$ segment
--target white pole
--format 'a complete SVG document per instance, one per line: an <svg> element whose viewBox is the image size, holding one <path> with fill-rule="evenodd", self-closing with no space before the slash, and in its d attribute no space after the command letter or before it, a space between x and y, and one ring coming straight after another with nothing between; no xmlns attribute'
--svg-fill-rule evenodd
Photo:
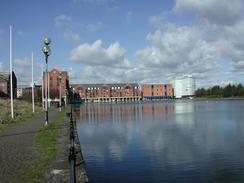
<svg viewBox="0 0 244 183"><path fill-rule="evenodd" d="M45 105L46 117L45 126L49 125L48 124L48 66L46 61L46 65L45 80L45 93L46 99L45 97L46 101L45 99Z"/></svg>
<svg viewBox="0 0 244 183"><path fill-rule="evenodd" d="M48 71L48 84L47 82L48 86L48 107L50 107L50 75Z"/></svg>
<svg viewBox="0 0 244 183"><path fill-rule="evenodd" d="M44 68L43 70L44 65L42 63L42 75L41 73L42 79L42 101L43 111L45 109L44 102Z"/></svg>
<svg viewBox="0 0 244 183"><path fill-rule="evenodd" d="M62 100L61 102L62 96L61 89L61 85L62 81L61 83L61 77L59 81L60 83L60 87L59 91L60 95L60 105L59 103L60 107L60 112L62 107L61 104L62 106Z"/></svg>
<svg viewBox="0 0 244 183"><path fill-rule="evenodd" d="M34 75L33 68L33 64L34 56L32 51L32 104L33 114L35 112L34 101Z"/></svg>
<svg viewBox="0 0 244 183"><path fill-rule="evenodd" d="M10 89L11 95L10 93L11 99L11 117L14 118L13 103L13 84L12 71L13 73L12 68L12 26L10 26Z"/></svg>

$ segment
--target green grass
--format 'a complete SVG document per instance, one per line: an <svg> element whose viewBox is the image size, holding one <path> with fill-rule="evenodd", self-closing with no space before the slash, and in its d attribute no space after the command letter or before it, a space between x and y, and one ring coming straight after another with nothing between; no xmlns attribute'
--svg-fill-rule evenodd
<svg viewBox="0 0 244 183"><path fill-rule="evenodd" d="M38 182L43 182L44 177L46 172L50 169L51 162L56 158L57 154L57 140L60 129L64 128L64 124L66 119L65 114L66 116L66 111L64 110L60 113L50 122L48 127L44 127L35 135L34 142L34 148L38 154L38 161L31 167L31 171L29 175L28 176L24 178L24 182L29 182L33 183Z"/></svg>
<svg viewBox="0 0 244 183"><path fill-rule="evenodd" d="M14 116L13 120L11 117L10 110L10 100L8 99L1 99L0 97L0 112L1 110L0 117L0 132L9 127L11 127L17 124L25 122L34 117L42 113L42 107L38 106L35 106L35 113L32 113L32 104L28 102L21 100L15 100L14 103Z"/></svg>

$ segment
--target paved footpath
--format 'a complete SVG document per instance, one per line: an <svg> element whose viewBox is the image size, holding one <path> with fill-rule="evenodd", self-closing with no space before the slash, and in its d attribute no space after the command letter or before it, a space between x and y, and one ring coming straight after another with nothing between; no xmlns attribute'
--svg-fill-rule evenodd
<svg viewBox="0 0 244 183"><path fill-rule="evenodd" d="M20 177L25 174L26 175L28 169L35 161L38 158L36 153L32 150L34 137L36 133L44 124L44 113L42 116L36 117L28 122L23 124L19 124L12 128L6 130L0 133L0 183L12 183L20 182ZM58 111L54 110L55 111L49 112L49 119L50 121L57 115Z"/></svg>

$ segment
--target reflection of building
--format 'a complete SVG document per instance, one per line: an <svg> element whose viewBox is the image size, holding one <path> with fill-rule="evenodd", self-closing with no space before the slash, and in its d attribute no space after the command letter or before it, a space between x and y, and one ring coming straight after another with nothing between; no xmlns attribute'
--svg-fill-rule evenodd
<svg viewBox="0 0 244 183"><path fill-rule="evenodd" d="M10 97L10 73L8 72L0 72L0 97ZM14 72L12 72L12 76L13 96L15 99L17 96L17 79Z"/></svg>
<svg viewBox="0 0 244 183"><path fill-rule="evenodd" d="M185 76L175 79L174 84L174 88L175 98L190 97L194 96L195 94L195 79L191 76Z"/></svg>
<svg viewBox="0 0 244 183"><path fill-rule="evenodd" d="M77 84L72 86L73 88L73 92L78 95L81 99L85 99L87 101L119 101L136 100L140 100L141 98L141 92L138 84L130 83L125 84L119 83L121 84Z"/></svg>
<svg viewBox="0 0 244 183"><path fill-rule="evenodd" d="M66 99L67 93L68 88L69 90L69 79L68 72L66 71L60 71L56 69L52 69L49 73L49 86L50 98L53 99L59 99L60 86L60 82L58 78L61 77L61 92L62 98ZM44 80L44 90L45 88L45 82L46 80L44 79L45 75L45 73L43 78Z"/></svg>
<svg viewBox="0 0 244 183"><path fill-rule="evenodd" d="M149 100L156 99L164 99L173 98L174 94L172 85L170 84L145 84L142 86L143 98L146 99L151 99Z"/></svg>
<svg viewBox="0 0 244 183"><path fill-rule="evenodd" d="M95 122L108 121L113 120L113 122L130 121L143 121L143 119L150 118L161 118L162 116L166 117L167 115L168 114L174 112L174 103L150 102L146 102L141 104L136 103L118 104L119 105L103 104L98 105L96 104L89 104L78 106L77 106L76 110L74 107L75 116L76 114L76 119L80 119L85 121L86 122Z"/></svg>

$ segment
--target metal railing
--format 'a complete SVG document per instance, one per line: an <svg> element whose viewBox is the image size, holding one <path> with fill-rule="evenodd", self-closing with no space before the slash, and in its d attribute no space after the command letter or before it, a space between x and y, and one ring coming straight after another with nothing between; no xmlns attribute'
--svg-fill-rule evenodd
<svg viewBox="0 0 244 183"><path fill-rule="evenodd" d="M74 130L75 130L73 117L72 112L73 114L72 104L71 107L71 112L66 114L68 115L70 119L69 122L69 161L70 177L70 183L76 183L76 162L75 145L75 134Z"/></svg>

